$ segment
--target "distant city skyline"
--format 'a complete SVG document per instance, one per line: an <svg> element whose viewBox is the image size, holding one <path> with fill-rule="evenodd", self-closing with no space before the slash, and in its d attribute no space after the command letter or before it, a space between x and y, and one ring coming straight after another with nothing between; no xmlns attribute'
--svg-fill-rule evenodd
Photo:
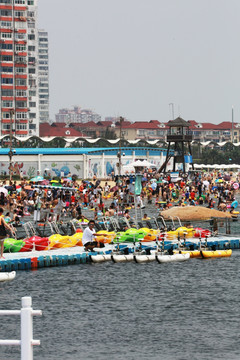
<svg viewBox="0 0 240 360"><path fill-rule="evenodd" d="M67 3L62 0L42 0L38 2L39 28L44 28L49 34L50 74L50 112L52 121L60 108L69 108L75 105L90 109L101 115L103 119L108 116L122 116L132 121L147 121L155 119L165 122L172 118L174 105L174 117L180 116L186 120L217 123L224 121L231 121L232 113L232 106L234 106L234 122L240 122L240 110L239 97L240 89L239 74L240 50L238 45L240 2L236 0L203 0L199 3L188 0L172 0L167 2L162 0L130 0L93 0L89 2L81 0L73 0Z"/></svg>

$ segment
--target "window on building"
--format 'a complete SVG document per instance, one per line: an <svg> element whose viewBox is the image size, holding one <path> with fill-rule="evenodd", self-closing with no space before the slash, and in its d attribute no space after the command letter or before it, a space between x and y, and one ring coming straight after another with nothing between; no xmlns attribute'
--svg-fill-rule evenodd
<svg viewBox="0 0 240 360"><path fill-rule="evenodd" d="M7 67L3 66L1 69L2 73L12 73L13 71L13 67Z"/></svg>
<svg viewBox="0 0 240 360"><path fill-rule="evenodd" d="M36 130L36 124L29 124L29 129L34 130Z"/></svg>
<svg viewBox="0 0 240 360"><path fill-rule="evenodd" d="M29 68L28 73L31 74L35 74L36 73L36 69L34 68Z"/></svg>
<svg viewBox="0 0 240 360"><path fill-rule="evenodd" d="M2 21L1 24L1 28L10 28L12 25L12 23L7 21Z"/></svg>
<svg viewBox="0 0 240 360"><path fill-rule="evenodd" d="M0 49L8 50L12 50L13 47L12 44L0 43Z"/></svg>
<svg viewBox="0 0 240 360"><path fill-rule="evenodd" d="M16 79L16 86L26 86L26 79Z"/></svg>
<svg viewBox="0 0 240 360"><path fill-rule="evenodd" d="M28 5L34 5L34 0L28 0Z"/></svg>
<svg viewBox="0 0 240 360"><path fill-rule="evenodd" d="M4 119L10 119L10 113L8 112L3 112L3 115L2 115Z"/></svg>
<svg viewBox="0 0 240 360"><path fill-rule="evenodd" d="M25 16L25 12L23 11L15 11L15 17L24 17Z"/></svg>
<svg viewBox="0 0 240 360"><path fill-rule="evenodd" d="M31 51L35 51L36 47L34 46L28 46L28 50Z"/></svg>
<svg viewBox="0 0 240 360"><path fill-rule="evenodd" d="M16 112L16 118L19 119L27 119L27 113L25 112Z"/></svg>
<svg viewBox="0 0 240 360"><path fill-rule="evenodd" d="M29 102L29 107L36 107L36 102Z"/></svg>
<svg viewBox="0 0 240 360"><path fill-rule="evenodd" d="M5 108L9 108L7 107L12 108L13 106L13 101L9 100L6 100L2 101L2 107Z"/></svg>
<svg viewBox="0 0 240 360"><path fill-rule="evenodd" d="M2 78L1 81L2 84L13 84L13 78Z"/></svg>
<svg viewBox="0 0 240 360"><path fill-rule="evenodd" d="M9 16L10 18L11 14L11 10L0 10L0 16L4 16L8 17Z"/></svg>
<svg viewBox="0 0 240 360"><path fill-rule="evenodd" d="M16 51L26 51L26 46L22 44L17 44L15 48L16 48Z"/></svg>
<svg viewBox="0 0 240 360"><path fill-rule="evenodd" d="M16 73L19 74L25 74L26 72L26 68L22 67L16 67L15 70Z"/></svg>
<svg viewBox="0 0 240 360"><path fill-rule="evenodd" d="M27 95L26 91L22 90L17 90L16 93L16 97L26 97Z"/></svg>
<svg viewBox="0 0 240 360"><path fill-rule="evenodd" d="M12 38L12 33L1 33L1 38L4 39L8 39Z"/></svg>
<svg viewBox="0 0 240 360"><path fill-rule="evenodd" d="M36 96L36 91L34 90L30 90L29 92L29 96Z"/></svg>
<svg viewBox="0 0 240 360"><path fill-rule="evenodd" d="M17 41L20 40L26 40L26 34L22 33L15 33L15 38Z"/></svg>
<svg viewBox="0 0 240 360"><path fill-rule="evenodd" d="M21 101L16 101L16 108L26 108L27 106L27 102Z"/></svg>
<svg viewBox="0 0 240 360"><path fill-rule="evenodd" d="M29 116L30 119L35 119L36 117L36 113L31 113L30 111Z"/></svg>
<svg viewBox="0 0 240 360"><path fill-rule="evenodd" d="M35 16L35 12L33 11L28 11L28 17L30 17L34 18Z"/></svg>
<svg viewBox="0 0 240 360"><path fill-rule="evenodd" d="M29 34L28 37L29 40L35 40L35 35L33 34Z"/></svg>
<svg viewBox="0 0 240 360"><path fill-rule="evenodd" d="M9 89L2 89L1 91L1 95L5 97L9 96L9 97L13 96L13 90Z"/></svg>
<svg viewBox="0 0 240 360"><path fill-rule="evenodd" d="M27 124L18 124L17 122L16 127L16 129L19 130L27 130Z"/></svg>

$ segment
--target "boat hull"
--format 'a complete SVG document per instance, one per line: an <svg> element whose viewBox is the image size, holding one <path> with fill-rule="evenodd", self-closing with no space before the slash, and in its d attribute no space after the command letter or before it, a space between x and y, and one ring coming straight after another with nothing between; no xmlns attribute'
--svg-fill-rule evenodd
<svg viewBox="0 0 240 360"><path fill-rule="evenodd" d="M205 251L201 251L201 254L202 258L215 258L230 257L232 254L232 250L230 249L226 250L219 250L211 251L207 250Z"/></svg>
<svg viewBox="0 0 240 360"><path fill-rule="evenodd" d="M188 253L184 254L180 254L166 255L158 255L156 256L156 260L160 263L178 262L182 262L188 260L190 258L190 254Z"/></svg>
<svg viewBox="0 0 240 360"><path fill-rule="evenodd" d="M1 272L0 275L0 282L5 282L13 280L16 276L16 272L14 271L10 272Z"/></svg>

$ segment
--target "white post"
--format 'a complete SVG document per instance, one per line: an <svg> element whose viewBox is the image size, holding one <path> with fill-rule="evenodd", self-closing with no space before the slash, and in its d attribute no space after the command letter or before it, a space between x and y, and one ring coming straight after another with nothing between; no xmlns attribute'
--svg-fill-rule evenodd
<svg viewBox="0 0 240 360"><path fill-rule="evenodd" d="M21 310L0 310L0 315L21 315L21 340L0 340L0 345L21 345L21 360L33 360L33 345L40 345L40 340L33 340L33 328L32 319L34 315L42 315L42 310L33 310L31 306L32 304L32 297L22 297L22 306Z"/></svg>
<svg viewBox="0 0 240 360"><path fill-rule="evenodd" d="M38 175L41 175L41 160L42 154L38 154Z"/></svg>
<svg viewBox="0 0 240 360"><path fill-rule="evenodd" d="M32 340L33 336L32 317L32 307L31 309L32 304L31 297L23 297L22 299L21 320L21 359L32 360L33 358L33 351Z"/></svg>
<svg viewBox="0 0 240 360"><path fill-rule="evenodd" d="M103 151L102 156L102 172L101 170L102 174L101 178L102 177L103 180L105 177L105 165L104 167L105 161L105 155Z"/></svg>

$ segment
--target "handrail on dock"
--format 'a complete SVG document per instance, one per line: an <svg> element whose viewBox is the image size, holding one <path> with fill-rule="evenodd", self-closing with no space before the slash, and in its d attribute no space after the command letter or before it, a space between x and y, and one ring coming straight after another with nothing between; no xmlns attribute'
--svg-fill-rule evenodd
<svg viewBox="0 0 240 360"><path fill-rule="evenodd" d="M33 345L40 345L40 340L33 340L33 316L35 315L42 316L42 310L33 310L31 306L32 306L32 297L22 297L22 306L21 310L0 310L0 316L9 315L20 315L21 319L21 340L0 340L0 345L21 346L21 360L33 360Z"/></svg>

